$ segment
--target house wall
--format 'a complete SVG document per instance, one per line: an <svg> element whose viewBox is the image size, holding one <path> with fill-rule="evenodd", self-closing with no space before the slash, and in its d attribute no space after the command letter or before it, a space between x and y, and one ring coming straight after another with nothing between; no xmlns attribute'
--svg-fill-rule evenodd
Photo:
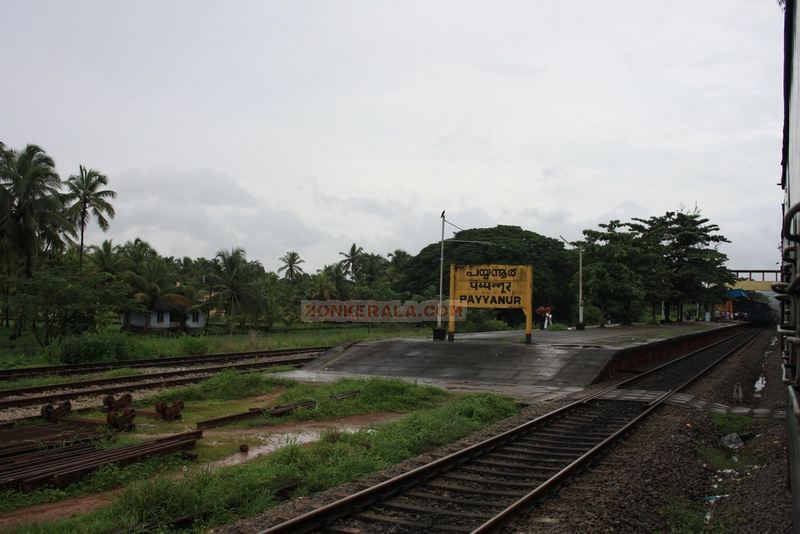
<svg viewBox="0 0 800 534"><path fill-rule="evenodd" d="M206 316L205 312L200 311L197 322L192 320L192 313L189 313L187 319L186 323L189 328L201 328L205 327L206 321Z"/></svg>
<svg viewBox="0 0 800 534"><path fill-rule="evenodd" d="M167 311L163 311L163 318L162 322L157 322L158 312L154 311L149 312L149 325L148 323L148 313L132 313L130 316L129 325L134 328L144 329L146 325L148 329L153 330L164 329L178 326L180 322L172 322L171 312ZM206 323L206 316L205 312L200 312L197 321L192 321L192 316L190 312L186 324L188 328L204 328ZM124 324L124 315L120 315L120 322Z"/></svg>

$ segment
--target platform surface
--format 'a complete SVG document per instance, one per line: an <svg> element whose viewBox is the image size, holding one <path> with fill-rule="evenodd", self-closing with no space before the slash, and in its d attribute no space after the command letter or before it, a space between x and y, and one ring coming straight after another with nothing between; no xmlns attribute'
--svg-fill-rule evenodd
<svg viewBox="0 0 800 534"><path fill-rule="evenodd" d="M300 370L281 374L287 377L307 381L330 381L345 376L390 376L439 385L449 389L472 391L495 391L526 400L544 401L557 399L585 389L598 376L617 350L718 327L716 323L693 323L689 325L647 327L621 327L593 328L582 331L534 331L532 345L523 344L524 331L510 331L457 334L455 342L444 342L418 338L408 338L358 342L344 350L326 355Z"/></svg>

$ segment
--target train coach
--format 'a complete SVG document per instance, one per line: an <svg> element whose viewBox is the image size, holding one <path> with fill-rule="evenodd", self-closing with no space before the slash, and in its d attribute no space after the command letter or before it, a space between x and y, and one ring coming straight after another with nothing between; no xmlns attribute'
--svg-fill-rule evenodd
<svg viewBox="0 0 800 534"><path fill-rule="evenodd" d="M800 107L800 48L798 40L798 17L797 0L786 0L784 26L784 71L783 75L784 113L780 186L784 192L781 238L781 280L773 285L780 303L780 322L778 328L783 366L783 381L786 387L788 448L789 452L789 481L792 493L792 523L794 532L800 532L800 216Z"/></svg>

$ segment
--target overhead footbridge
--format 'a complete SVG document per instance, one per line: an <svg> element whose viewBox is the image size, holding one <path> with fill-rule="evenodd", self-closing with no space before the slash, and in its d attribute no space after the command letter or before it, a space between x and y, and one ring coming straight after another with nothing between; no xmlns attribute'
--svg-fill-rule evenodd
<svg viewBox="0 0 800 534"><path fill-rule="evenodd" d="M734 289L741 289L747 291L771 292L773 283L780 281L781 270L757 269L728 269L736 277L736 281L732 287Z"/></svg>

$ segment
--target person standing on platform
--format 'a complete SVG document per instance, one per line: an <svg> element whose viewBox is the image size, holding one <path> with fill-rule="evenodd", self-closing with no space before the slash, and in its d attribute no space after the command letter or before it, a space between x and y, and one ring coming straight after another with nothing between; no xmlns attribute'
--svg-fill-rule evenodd
<svg viewBox="0 0 800 534"><path fill-rule="evenodd" d="M544 309L545 313L544 320L544 329L548 329L551 326L552 322L552 309L550 305L548 304Z"/></svg>
<svg viewBox="0 0 800 534"><path fill-rule="evenodd" d="M537 316L537 320L540 328L540 330L544 330L545 326L546 316L545 306L540 306L534 311Z"/></svg>

